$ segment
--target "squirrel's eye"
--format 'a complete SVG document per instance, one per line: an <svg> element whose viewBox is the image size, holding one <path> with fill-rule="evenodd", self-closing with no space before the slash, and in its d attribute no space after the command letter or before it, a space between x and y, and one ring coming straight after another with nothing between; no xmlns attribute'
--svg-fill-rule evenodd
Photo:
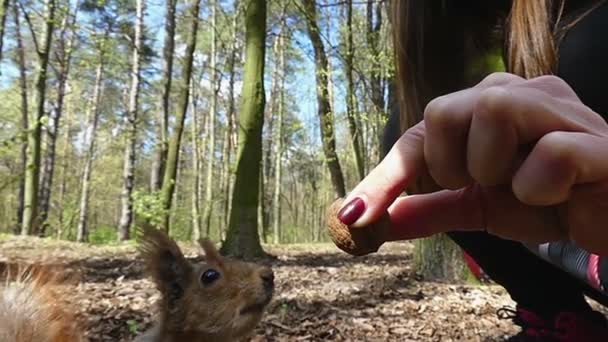
<svg viewBox="0 0 608 342"><path fill-rule="evenodd" d="M207 269L201 276L201 283L204 285L209 285L215 281L220 278L220 273L214 269Z"/></svg>

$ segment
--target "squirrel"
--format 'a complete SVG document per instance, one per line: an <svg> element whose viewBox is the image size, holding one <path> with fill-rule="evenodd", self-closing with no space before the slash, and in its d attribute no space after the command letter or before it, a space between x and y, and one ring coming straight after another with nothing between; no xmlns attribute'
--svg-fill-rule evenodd
<svg viewBox="0 0 608 342"><path fill-rule="evenodd" d="M0 284L0 341L15 342L80 342L85 340L81 333L82 327L75 318L75 310L69 303L64 286L68 282L61 268L55 269L49 266L39 266L31 265L22 267L10 265L5 265L4 272L6 276L4 284Z"/></svg>
<svg viewBox="0 0 608 342"><path fill-rule="evenodd" d="M270 267L222 256L210 240L202 239L199 244L204 254L204 262L194 263L187 260L175 241L162 231L151 227L144 227L138 249L145 263L147 272L161 294L157 320L151 328L135 338L133 342L152 342L201 341L236 342L249 338L260 321L274 294L274 273ZM76 321L74 308L68 304L67 291L58 291L62 284L56 272L42 266L29 268L13 277L9 276L4 285L0 284L0 341L29 342L80 342L86 340L82 334L84 330Z"/></svg>

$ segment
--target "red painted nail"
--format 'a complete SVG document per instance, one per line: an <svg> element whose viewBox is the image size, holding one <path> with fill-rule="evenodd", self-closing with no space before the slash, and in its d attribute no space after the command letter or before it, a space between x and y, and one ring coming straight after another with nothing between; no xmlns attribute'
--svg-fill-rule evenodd
<svg viewBox="0 0 608 342"><path fill-rule="evenodd" d="M365 210L365 204L362 199L357 197L341 209L338 214L338 218L342 223L346 225L350 225L357 221L361 217Z"/></svg>

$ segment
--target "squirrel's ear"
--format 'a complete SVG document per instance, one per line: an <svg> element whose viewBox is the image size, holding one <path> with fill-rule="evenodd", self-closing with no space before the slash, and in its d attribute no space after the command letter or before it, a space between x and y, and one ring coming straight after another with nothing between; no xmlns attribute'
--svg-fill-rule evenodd
<svg viewBox="0 0 608 342"><path fill-rule="evenodd" d="M221 263L223 258L215 246L215 245L212 241L207 238L204 238L199 240L199 244L204 252L205 258L208 262L214 262L222 264Z"/></svg>
<svg viewBox="0 0 608 342"><path fill-rule="evenodd" d="M177 244L162 231L158 229L148 226L144 226L141 230L141 239L138 249L146 263L148 271L156 284L163 295L167 296L170 302L179 299L183 294L187 285L192 280L193 274L193 269L191 265L185 258Z"/></svg>

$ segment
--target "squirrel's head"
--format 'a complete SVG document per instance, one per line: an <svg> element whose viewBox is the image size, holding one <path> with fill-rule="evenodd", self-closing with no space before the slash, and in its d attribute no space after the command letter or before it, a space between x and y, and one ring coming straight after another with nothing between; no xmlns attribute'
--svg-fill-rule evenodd
<svg viewBox="0 0 608 342"><path fill-rule="evenodd" d="M162 304L161 321L162 329L169 333L208 336L225 339L236 339L249 334L260 320L273 295L274 287L274 275L272 270L268 267L225 257L220 254L212 242L206 239L199 241L205 260L200 263L190 263L183 255L177 244L162 231L152 228L144 228L140 249L148 267L148 271L162 294Z"/></svg>

